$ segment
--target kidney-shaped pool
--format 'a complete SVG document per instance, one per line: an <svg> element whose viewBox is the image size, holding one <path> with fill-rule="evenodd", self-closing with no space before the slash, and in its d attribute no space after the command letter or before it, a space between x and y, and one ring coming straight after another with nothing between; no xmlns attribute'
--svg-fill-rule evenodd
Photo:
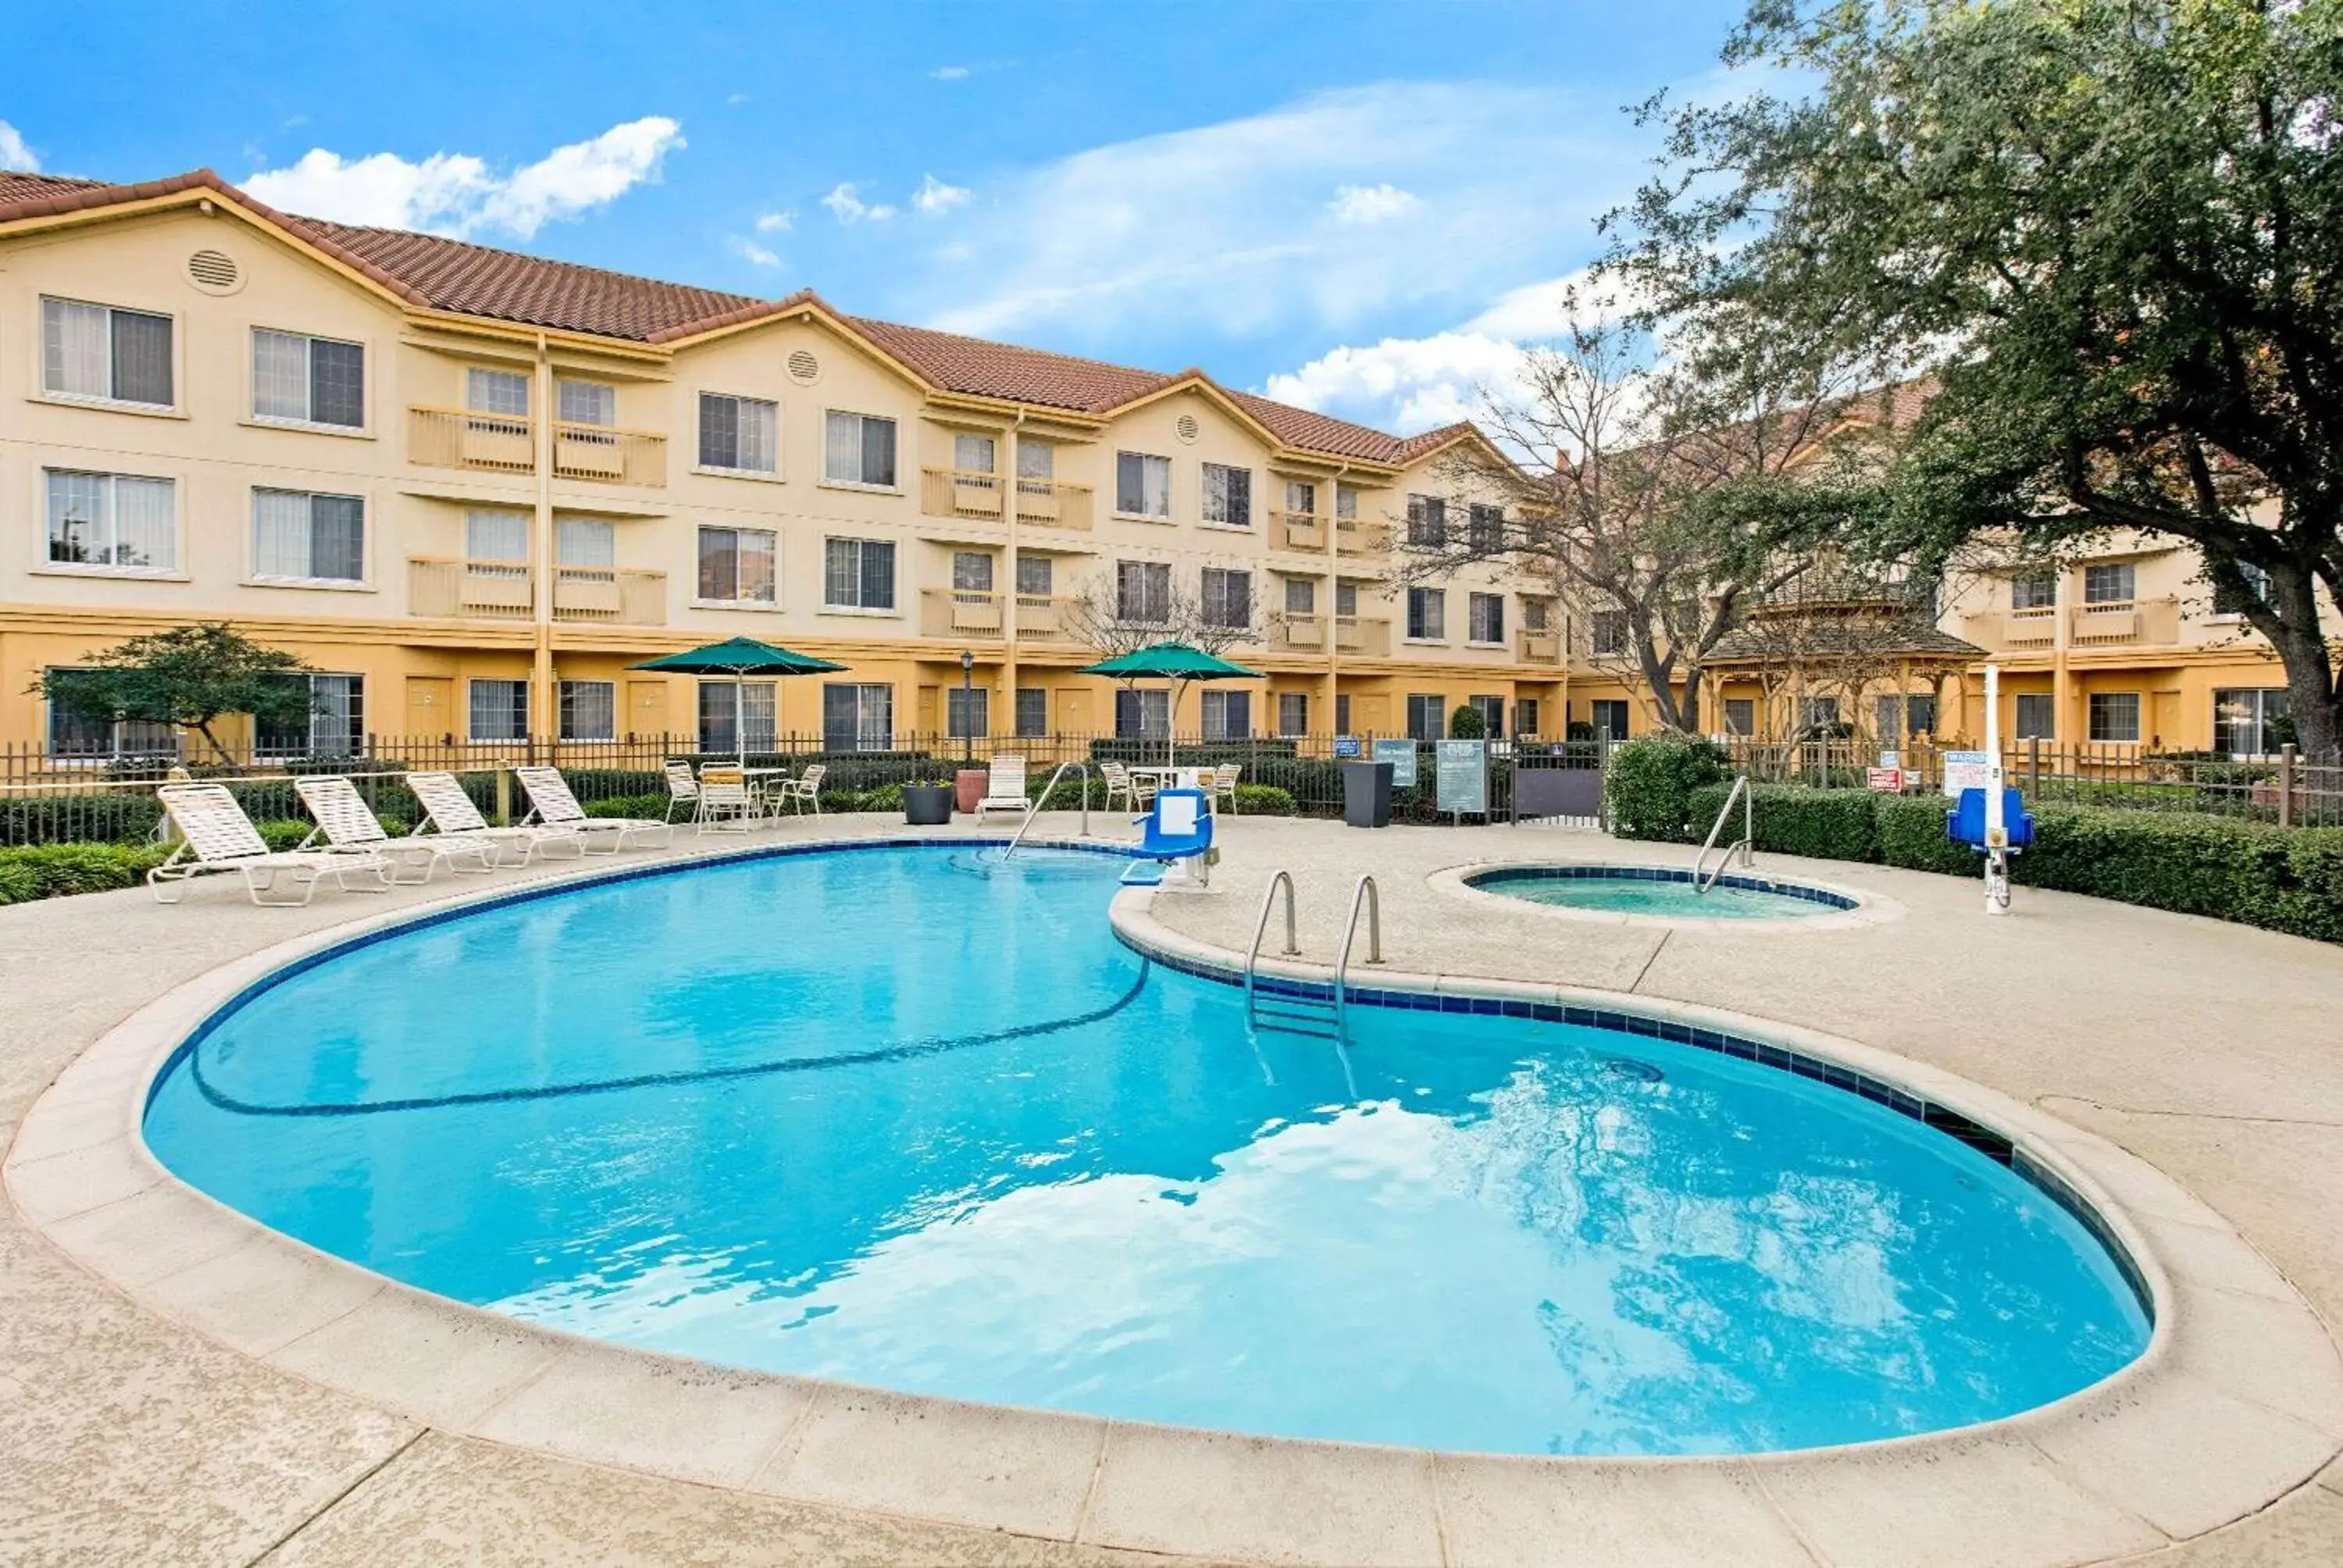
<svg viewBox="0 0 2343 1568"><path fill-rule="evenodd" d="M2014 1413L2093 1383L2141 1352L2150 1325L2123 1268L2074 1211L1878 1084L1738 1041L1654 1038L1641 1023L1354 1006L1346 1051L1308 1035L1249 1032L1237 990L1150 963L1115 939L1106 915L1121 861L1089 853L893 845L738 859L528 894L369 938L277 975L213 1018L156 1082L144 1125L149 1146L178 1176L270 1226L412 1285L545 1325L716 1362L934 1394L1262 1433L1528 1453L1752 1452L1918 1433Z"/></svg>

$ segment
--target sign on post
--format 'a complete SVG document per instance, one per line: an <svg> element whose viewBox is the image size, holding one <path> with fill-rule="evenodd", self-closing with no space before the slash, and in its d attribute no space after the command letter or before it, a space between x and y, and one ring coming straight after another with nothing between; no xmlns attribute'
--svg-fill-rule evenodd
<svg viewBox="0 0 2343 1568"><path fill-rule="evenodd" d="M1373 741L1372 761L1391 763L1393 770L1392 782L1394 789L1414 787L1417 782L1418 744L1412 739L1378 739Z"/></svg>
<svg viewBox="0 0 2343 1568"><path fill-rule="evenodd" d="M1362 743L1359 737L1351 735L1341 735L1334 738L1332 755L1337 759L1358 759L1362 754Z"/></svg>
<svg viewBox="0 0 2343 1568"><path fill-rule="evenodd" d="M1438 810L1460 813L1487 813L1487 751L1485 742L1476 739L1443 739L1435 743L1436 791L1435 805Z"/></svg>
<svg viewBox="0 0 2343 1568"><path fill-rule="evenodd" d="M1943 754L1943 791L1946 796L1956 799L1966 789L1988 789L1990 770L1987 753L1984 751L1949 751Z"/></svg>
<svg viewBox="0 0 2343 1568"><path fill-rule="evenodd" d="M1892 766L1872 768L1866 770L1866 786L1871 792L1892 793L1902 793L1904 776L1901 769Z"/></svg>

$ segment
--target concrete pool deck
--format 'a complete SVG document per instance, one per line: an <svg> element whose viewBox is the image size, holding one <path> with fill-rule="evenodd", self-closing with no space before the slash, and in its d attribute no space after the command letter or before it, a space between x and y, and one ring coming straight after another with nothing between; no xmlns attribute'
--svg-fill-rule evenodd
<svg viewBox="0 0 2343 1568"><path fill-rule="evenodd" d="M0 909L0 1121L10 1204L0 1210L0 1559L12 1563L1161 1562L1180 1554L1260 1561L2315 1563L2343 1560L2343 1372L2330 1332L2343 1306L2343 950L2237 928L2021 889L2010 920L1986 920L1974 882L1766 856L1759 869L1866 895L1901 917L1823 930L1741 921L1727 930L1564 920L1435 888L1433 875L1476 860L1674 862L1689 852L1536 829L1349 830L1329 824L1233 819L1212 892L1163 894L1140 911L1168 942L1242 953L1272 870L1296 874L1303 965L1330 962L1356 870L1378 874L1388 970L1453 986L1495 980L1627 992L1644 1003L1720 1009L1891 1053L1908 1081L1955 1074L1978 1087L2002 1130L2041 1138L2143 1232L2145 1261L2177 1309L2144 1368L2038 1414L1969 1433L1775 1460L1550 1463L1246 1440L901 1398L689 1367L437 1303L274 1236L139 1164L128 1130L157 1045L252 973L349 922L375 923L447 898L608 870L607 859L263 911L221 878L167 910L134 892ZM892 821L796 822L748 842L910 834ZM669 856L629 852L618 865L740 849L682 834Z"/></svg>

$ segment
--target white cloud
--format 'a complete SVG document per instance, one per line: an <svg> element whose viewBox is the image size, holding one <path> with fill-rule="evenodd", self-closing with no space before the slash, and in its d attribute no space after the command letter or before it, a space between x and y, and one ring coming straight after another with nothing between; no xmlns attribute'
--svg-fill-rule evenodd
<svg viewBox="0 0 2343 1568"><path fill-rule="evenodd" d="M820 198L820 205L831 211L840 225L850 225L862 221L882 222L897 216L897 209L891 206L866 204L859 196L859 185L854 182L840 182L826 196Z"/></svg>
<svg viewBox="0 0 2343 1568"><path fill-rule="evenodd" d="M1373 186L1345 185L1338 186L1327 208L1338 222L1354 225L1372 225L1401 215L1418 205L1418 197L1386 182Z"/></svg>
<svg viewBox="0 0 2343 1568"><path fill-rule="evenodd" d="M1525 352L1523 344L1477 331L1457 330L1418 338L1388 337L1372 345L1338 347L1293 371L1271 377L1262 390L1272 399L1326 412L1335 412L1403 433L1412 433L1477 417L1487 391L1503 397L1517 387Z"/></svg>
<svg viewBox="0 0 2343 1568"><path fill-rule="evenodd" d="M760 267L776 268L781 266L781 259L777 253L748 237L735 235L728 236L728 247L736 255Z"/></svg>
<svg viewBox="0 0 2343 1568"><path fill-rule="evenodd" d="M747 104L749 100L749 95L744 92L736 92L730 94L726 97L725 102L728 106L737 106Z"/></svg>
<svg viewBox="0 0 2343 1568"><path fill-rule="evenodd" d="M971 75L970 68L965 65L949 65L937 68L930 73L931 79L947 82L965 80Z"/></svg>
<svg viewBox="0 0 2343 1568"><path fill-rule="evenodd" d="M793 208L762 213L755 219L754 226L757 232L766 234L789 231L793 226L797 214Z"/></svg>
<svg viewBox="0 0 2343 1568"><path fill-rule="evenodd" d="M38 157L16 128L6 120L0 120L0 169L31 173L39 173L40 166Z"/></svg>
<svg viewBox="0 0 2343 1568"><path fill-rule="evenodd" d="M920 212L932 215L967 205L972 195L970 187L955 186L939 180L930 173L910 197L911 205Z"/></svg>
<svg viewBox="0 0 2343 1568"><path fill-rule="evenodd" d="M638 185L657 178L663 157L687 146L676 120L649 116L612 127L596 137L557 148L544 158L501 176L475 155L436 153L417 163L386 151L350 160L327 149L314 148L287 168L257 172L242 183L256 197L282 210L354 224L422 229L460 236L494 230L528 239L546 223L572 218L612 202Z"/></svg>

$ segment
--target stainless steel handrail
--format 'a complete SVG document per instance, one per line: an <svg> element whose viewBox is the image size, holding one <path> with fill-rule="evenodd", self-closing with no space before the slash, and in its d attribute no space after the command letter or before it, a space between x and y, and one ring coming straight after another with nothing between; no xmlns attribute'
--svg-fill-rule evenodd
<svg viewBox="0 0 2343 1568"><path fill-rule="evenodd" d="M1263 899L1243 971L1244 999L1248 1025L1253 1020L1256 971L1262 941L1265 935L1272 908L1281 886L1284 891L1285 940L1283 954L1297 957L1300 951L1296 940L1294 886L1290 872L1281 869L1274 874Z"/></svg>
<svg viewBox="0 0 2343 1568"><path fill-rule="evenodd" d="M1695 860L1694 870L1697 894L1704 895L1739 851L1741 864L1745 868L1753 863L1754 839L1754 808L1749 778L1745 774L1737 778ZM1708 854L1714 849L1736 800L1743 804L1744 828L1740 839L1727 845L1715 869L1704 873Z"/></svg>
<svg viewBox="0 0 2343 1568"><path fill-rule="evenodd" d="M1339 1040L1345 1022L1347 970L1356 934L1361 904L1363 900L1369 916L1370 952L1364 962L1373 966L1383 963L1380 935L1380 890L1372 874L1363 874L1355 884L1343 942L1335 972L1333 992L1336 1033Z"/></svg>
<svg viewBox="0 0 2343 1568"><path fill-rule="evenodd" d="M1075 760L1061 763L1042 790L1032 801L1019 829L1003 853L1004 862L1021 844L1047 799L1069 769L1077 769L1082 778L1081 833L1087 836L1091 829L1088 801L1090 771L1087 761Z"/></svg>

